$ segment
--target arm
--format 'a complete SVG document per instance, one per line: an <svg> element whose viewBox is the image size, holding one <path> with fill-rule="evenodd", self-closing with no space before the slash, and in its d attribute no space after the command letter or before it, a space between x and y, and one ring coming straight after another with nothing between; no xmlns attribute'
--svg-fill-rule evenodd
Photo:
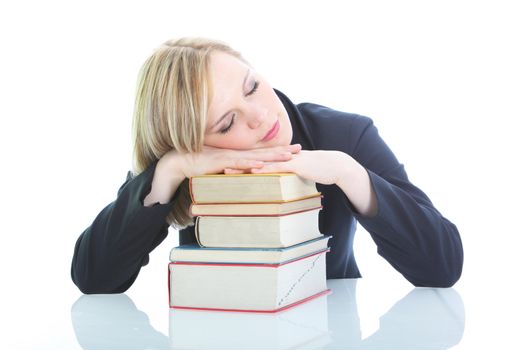
<svg viewBox="0 0 525 350"><path fill-rule="evenodd" d="M133 178L128 175L127 181L120 189L116 200L103 209L91 225L81 234L76 243L71 269L71 275L74 282L83 293L120 293L126 291L134 282L142 266L149 262L149 253L166 238L169 226L166 219L174 204L179 186L185 178L197 175L222 172L226 168L243 169L257 166L261 161L280 159L283 151L290 152L290 156L301 148L297 145L255 150L235 151L209 148L202 152L182 154L173 150L168 152L139 175ZM193 237L193 229L186 229L180 243L182 244Z"/></svg>
<svg viewBox="0 0 525 350"><path fill-rule="evenodd" d="M155 168L154 164L133 179L129 174L127 180L119 191L117 199L101 211L92 224L79 237L75 246L71 269L71 276L74 282L83 293L120 293L126 291L133 283L142 267L149 262L149 253L164 240L167 235L168 229L166 218L171 208L171 204L157 204L147 207L143 205L143 200L150 190Z"/></svg>
<svg viewBox="0 0 525 350"><path fill-rule="evenodd" d="M373 191L377 199L377 214L372 216L361 215L350 202L347 203L359 222L371 235L378 248L378 253L382 256L411 283L417 286L450 287L458 280L462 272L463 252L461 240L456 226L441 215L424 192L410 182L403 166L397 160L393 153L381 138L371 120L363 117L360 121L364 126L353 156L367 171Z"/></svg>
<svg viewBox="0 0 525 350"><path fill-rule="evenodd" d="M322 150L304 151L294 155L290 161L269 163L259 169L252 169L253 173L276 172L294 172L303 177L325 185L337 184L346 195L345 204L349 211L371 235L378 248L378 253L382 256L411 283L417 286L447 287L452 285L460 278L463 262L463 249L457 228L440 214L426 195L409 181L403 167L378 134L377 130L369 118L352 115L344 115L332 110L323 110L322 113L334 118L335 122L325 123L316 128L316 136L328 144L328 148L341 150L326 151ZM329 127L322 131L324 125ZM349 131L350 135L342 134Z"/></svg>

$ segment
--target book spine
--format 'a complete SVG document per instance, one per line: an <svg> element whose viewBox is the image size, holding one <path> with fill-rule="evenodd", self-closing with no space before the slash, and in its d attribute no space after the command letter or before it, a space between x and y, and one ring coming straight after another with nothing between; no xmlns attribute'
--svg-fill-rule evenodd
<svg viewBox="0 0 525 350"><path fill-rule="evenodd" d="M168 264L168 304L171 308L171 277L170 264Z"/></svg>
<svg viewBox="0 0 525 350"><path fill-rule="evenodd" d="M193 186L193 177L190 177L189 180L189 192L192 203L194 203L196 202L194 197Z"/></svg>
<svg viewBox="0 0 525 350"><path fill-rule="evenodd" d="M200 247L204 247L204 246L201 242L200 238L200 234L199 225L200 217L199 215L196 219L194 232L196 239L197 242Z"/></svg>

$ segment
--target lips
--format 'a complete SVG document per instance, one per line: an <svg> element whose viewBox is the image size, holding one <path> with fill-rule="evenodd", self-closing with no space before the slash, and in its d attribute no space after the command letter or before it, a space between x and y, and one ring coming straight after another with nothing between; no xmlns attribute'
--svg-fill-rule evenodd
<svg viewBox="0 0 525 350"><path fill-rule="evenodd" d="M265 142L270 140L274 138L277 135L280 128L280 124L278 120L277 120L273 126L264 137L264 138L261 140Z"/></svg>

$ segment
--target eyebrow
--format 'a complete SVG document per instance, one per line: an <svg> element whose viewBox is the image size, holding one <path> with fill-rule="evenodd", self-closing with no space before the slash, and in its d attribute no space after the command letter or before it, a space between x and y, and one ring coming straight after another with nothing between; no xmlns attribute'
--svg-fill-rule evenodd
<svg viewBox="0 0 525 350"><path fill-rule="evenodd" d="M231 111L232 110L229 110L221 116L209 129L209 130L213 130L222 120L228 116ZM249 76L251 71L251 69L249 68L243 80L242 88L243 86L243 89Z"/></svg>

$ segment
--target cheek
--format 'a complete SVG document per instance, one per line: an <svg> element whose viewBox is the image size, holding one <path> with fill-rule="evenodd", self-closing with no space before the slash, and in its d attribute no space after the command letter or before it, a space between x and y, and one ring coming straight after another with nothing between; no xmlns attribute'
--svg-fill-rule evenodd
<svg viewBox="0 0 525 350"><path fill-rule="evenodd" d="M218 148L233 149L240 150L249 149L253 149L255 144L255 139L247 134L242 132L232 132L222 135L214 135L205 139L205 145Z"/></svg>
<svg viewBox="0 0 525 350"><path fill-rule="evenodd" d="M272 109L275 110L281 109L280 108L281 103L278 97L274 91L273 88L268 85L267 85L264 91L264 98L265 102L268 106L272 106Z"/></svg>
<svg viewBox="0 0 525 350"><path fill-rule="evenodd" d="M256 144L257 140L252 134L244 132L240 132L236 134L238 135L232 136L229 140L229 144L228 148L241 150L252 149L256 147Z"/></svg>

